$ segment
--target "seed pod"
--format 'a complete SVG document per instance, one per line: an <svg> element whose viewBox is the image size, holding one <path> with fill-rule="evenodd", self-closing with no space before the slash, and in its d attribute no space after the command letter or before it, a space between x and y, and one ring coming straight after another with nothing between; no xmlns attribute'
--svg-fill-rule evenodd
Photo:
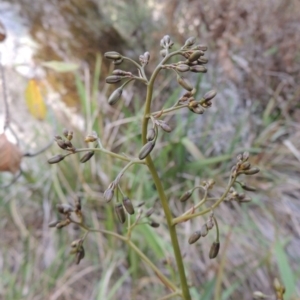
<svg viewBox="0 0 300 300"><path fill-rule="evenodd" d="M46 161L50 164L54 164L57 163L61 161L66 157L63 155L57 154L59 155L54 156Z"/></svg>
<svg viewBox="0 0 300 300"><path fill-rule="evenodd" d="M214 241L210 249L209 254L209 258L212 259L216 258L219 252L220 246L220 242Z"/></svg>
<svg viewBox="0 0 300 300"><path fill-rule="evenodd" d="M74 240L71 244L72 249L73 248L77 248L80 244L82 241L82 239L78 239Z"/></svg>
<svg viewBox="0 0 300 300"><path fill-rule="evenodd" d="M147 135L146 137L147 141L151 141L154 140L155 136L155 130L156 129L152 128L147 131Z"/></svg>
<svg viewBox="0 0 300 300"><path fill-rule="evenodd" d="M152 220L151 220L149 224L150 226L154 228L158 228L160 225L160 224Z"/></svg>
<svg viewBox="0 0 300 300"><path fill-rule="evenodd" d="M206 223L207 229L210 230L213 228L214 224L213 220L211 219L209 219Z"/></svg>
<svg viewBox="0 0 300 300"><path fill-rule="evenodd" d="M64 150L68 148L68 145L65 143L67 142L61 139L57 139L56 142L59 147Z"/></svg>
<svg viewBox="0 0 300 300"><path fill-rule="evenodd" d="M241 182L240 183L240 184L242 188L243 189L247 191L250 191L255 192L256 190L256 188L252 186L246 185L245 183Z"/></svg>
<svg viewBox="0 0 300 300"><path fill-rule="evenodd" d="M196 50L206 51L207 50L207 46L203 45L197 45L191 49Z"/></svg>
<svg viewBox="0 0 300 300"><path fill-rule="evenodd" d="M115 104L120 100L122 95L123 89L124 88L120 87L116 89L110 96L108 100L108 102L110 105L114 105Z"/></svg>
<svg viewBox="0 0 300 300"><path fill-rule="evenodd" d="M93 151L89 151L82 157L81 157L80 161L81 163L85 163L86 162L92 158L95 152Z"/></svg>
<svg viewBox="0 0 300 300"><path fill-rule="evenodd" d="M194 113L199 114L203 114L205 110L200 106L198 105L197 107L189 109Z"/></svg>
<svg viewBox="0 0 300 300"><path fill-rule="evenodd" d="M193 86L192 85L187 79L183 79L181 76L177 75L177 82L185 89L189 91L192 91L193 90Z"/></svg>
<svg viewBox="0 0 300 300"><path fill-rule="evenodd" d="M106 77L106 83L110 84L114 84L119 82L124 78L121 76L114 75Z"/></svg>
<svg viewBox="0 0 300 300"><path fill-rule="evenodd" d="M152 207L153 208L148 209L145 214L146 217L150 217L154 212L154 208Z"/></svg>
<svg viewBox="0 0 300 300"><path fill-rule="evenodd" d="M60 229L70 224L71 221L68 219L64 219L66 220L63 220L56 224L56 228L59 229Z"/></svg>
<svg viewBox="0 0 300 300"><path fill-rule="evenodd" d="M154 141L150 141L146 143L141 149L138 156L140 160L144 159L145 158L150 154L153 149L155 145L155 142Z"/></svg>
<svg viewBox="0 0 300 300"><path fill-rule="evenodd" d="M181 196L179 200L182 202L184 202L188 200L191 196L192 194L192 190L188 190L190 191L187 191Z"/></svg>
<svg viewBox="0 0 300 300"><path fill-rule="evenodd" d="M56 207L59 213L64 214L68 214L74 211L73 207L71 205L67 204L57 204Z"/></svg>
<svg viewBox="0 0 300 300"><path fill-rule="evenodd" d="M114 195L114 190L110 188L109 188L104 192L103 196L106 201L106 202L110 202L112 199Z"/></svg>
<svg viewBox="0 0 300 300"><path fill-rule="evenodd" d="M166 122L162 121L161 122L160 120L159 125L164 131L169 133L170 131L171 133L172 129Z"/></svg>
<svg viewBox="0 0 300 300"><path fill-rule="evenodd" d="M127 212L128 213L131 215L133 215L135 212L133 205L131 201L128 197L124 197L122 201L123 203L123 205L125 209Z"/></svg>
<svg viewBox="0 0 300 300"><path fill-rule="evenodd" d="M93 130L92 134L87 135L85 138L85 142L93 142L97 141L97 139L98 137L96 132L94 131Z"/></svg>
<svg viewBox="0 0 300 300"><path fill-rule="evenodd" d="M119 58L121 59L115 60L113 62L114 65L119 65L123 62L123 58Z"/></svg>
<svg viewBox="0 0 300 300"><path fill-rule="evenodd" d="M256 167L254 167L250 169L243 172L245 175L252 175L256 174L260 172L260 169Z"/></svg>
<svg viewBox="0 0 300 300"><path fill-rule="evenodd" d="M84 258L85 254L85 252L83 246L81 246L80 249L77 250L75 258L75 263L78 264L79 264L82 259Z"/></svg>
<svg viewBox="0 0 300 300"><path fill-rule="evenodd" d="M200 57L197 61L198 64L207 64L208 63L208 59L205 57Z"/></svg>
<svg viewBox="0 0 300 300"><path fill-rule="evenodd" d="M208 92L203 96L203 99L206 101L212 100L216 95L218 93L214 90L212 90Z"/></svg>
<svg viewBox="0 0 300 300"><path fill-rule="evenodd" d="M247 152L247 151L242 154L242 159L243 161L247 161L250 155L249 152Z"/></svg>
<svg viewBox="0 0 300 300"><path fill-rule="evenodd" d="M164 57L167 55L167 51L168 50L164 49L160 51L160 54L163 58Z"/></svg>
<svg viewBox="0 0 300 300"><path fill-rule="evenodd" d="M185 42L184 47L189 47L193 46L196 40L194 37L192 37L188 38Z"/></svg>
<svg viewBox="0 0 300 300"><path fill-rule="evenodd" d="M251 164L247 161L245 162L243 162L240 167L241 170L249 170L251 166Z"/></svg>
<svg viewBox="0 0 300 300"><path fill-rule="evenodd" d="M189 56L188 61L191 62L198 60L198 58L199 58L204 55L204 52L200 50L197 50L195 51Z"/></svg>
<svg viewBox="0 0 300 300"><path fill-rule="evenodd" d="M194 243L200 239L201 235L200 231L197 231L193 233L189 238L188 242L189 244L193 244Z"/></svg>
<svg viewBox="0 0 300 300"><path fill-rule="evenodd" d="M61 221L56 221L58 220L54 221L53 221L48 224L48 227L52 228L50 227L56 227L56 225Z"/></svg>
<svg viewBox="0 0 300 300"><path fill-rule="evenodd" d="M204 224L201 228L200 233L201 231L201 236L204 237L208 234L208 229L206 224Z"/></svg>
<svg viewBox="0 0 300 300"><path fill-rule="evenodd" d="M128 75L128 72L124 71L125 70L116 69L114 71L113 69L112 75L124 76Z"/></svg>
<svg viewBox="0 0 300 300"><path fill-rule="evenodd" d="M105 58L114 60L118 60L122 58L122 55L120 53L113 51L109 51L111 52L107 52L104 54Z"/></svg>
<svg viewBox="0 0 300 300"><path fill-rule="evenodd" d="M117 203L116 205L115 203L115 211L119 221L121 222L119 223L124 223L126 220L126 216L124 208L122 204L121 203Z"/></svg>
<svg viewBox="0 0 300 300"><path fill-rule="evenodd" d="M180 65L175 66L175 69L180 72L186 72L190 70L190 67L188 65L184 64L180 64Z"/></svg>
<svg viewBox="0 0 300 300"><path fill-rule="evenodd" d="M190 66L190 71L196 73L206 73L207 71L207 70L204 66L200 65L193 65L195 66Z"/></svg>

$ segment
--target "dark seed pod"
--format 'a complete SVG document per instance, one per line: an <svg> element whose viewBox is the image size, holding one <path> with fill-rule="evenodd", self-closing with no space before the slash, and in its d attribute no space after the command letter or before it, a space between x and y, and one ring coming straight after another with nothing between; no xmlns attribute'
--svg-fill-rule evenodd
<svg viewBox="0 0 300 300"><path fill-rule="evenodd" d="M50 164L53 164L58 163L64 159L66 157L63 155L59 155L61 154L54 156L46 161Z"/></svg>
<svg viewBox="0 0 300 300"><path fill-rule="evenodd" d="M171 133L172 129L166 122L162 121L161 122L160 120L159 125L164 131L169 133L170 131Z"/></svg>
<svg viewBox="0 0 300 300"><path fill-rule="evenodd" d="M217 241L213 242L212 246L211 246L209 254L209 258L212 259L216 258L219 252L220 246L220 242L215 242Z"/></svg>
<svg viewBox="0 0 300 300"><path fill-rule="evenodd" d="M246 184L241 182L240 184L242 188L243 189L247 191L250 191L255 192L256 190L256 188L251 186L247 185Z"/></svg>
<svg viewBox="0 0 300 300"><path fill-rule="evenodd" d="M196 61L200 64L207 64L208 63L208 59L205 57L201 57Z"/></svg>
<svg viewBox="0 0 300 300"><path fill-rule="evenodd" d="M199 58L204 55L204 52L200 50L197 50L195 51L189 56L188 61L191 62L198 60L198 58Z"/></svg>
<svg viewBox="0 0 300 300"><path fill-rule="evenodd" d="M104 192L103 196L106 201L106 202L110 202L112 199L114 195L114 190L110 188L109 188Z"/></svg>
<svg viewBox="0 0 300 300"><path fill-rule="evenodd" d="M150 226L154 228L158 228L160 225L160 224L152 220L151 220L149 224Z"/></svg>
<svg viewBox="0 0 300 300"><path fill-rule="evenodd" d="M196 40L194 37L192 37L188 38L185 42L184 47L189 47L193 46Z"/></svg>
<svg viewBox="0 0 300 300"><path fill-rule="evenodd" d="M51 227L56 227L56 225L61 221L56 221L58 220L54 221L53 221L48 224L48 225L51 229Z"/></svg>
<svg viewBox="0 0 300 300"><path fill-rule="evenodd" d="M200 231L197 231L193 233L189 238L188 242L189 244L193 244L194 243L200 239L201 235Z"/></svg>
<svg viewBox="0 0 300 300"><path fill-rule="evenodd" d="M117 203L116 205L115 203L115 211L119 221L121 222L119 223L124 223L126 220L126 216L124 208L122 204L121 203Z"/></svg>
<svg viewBox="0 0 300 300"><path fill-rule="evenodd" d="M123 205L125 209L127 212L128 213L131 215L133 215L135 212L133 205L131 201L128 197L124 197L122 203L123 201Z"/></svg>
<svg viewBox="0 0 300 300"><path fill-rule="evenodd" d="M187 79L183 79L181 76L177 75L177 82L185 89L189 91L192 91L193 90L193 86L192 85Z"/></svg>
<svg viewBox="0 0 300 300"><path fill-rule="evenodd" d="M56 141L58 146L62 149L64 150L68 148L68 146L66 142L67 141L65 141L61 139L57 139Z"/></svg>
<svg viewBox="0 0 300 300"><path fill-rule="evenodd" d="M214 224L212 220L213 219L209 219L206 223L207 229L210 230L213 228Z"/></svg>
<svg viewBox="0 0 300 300"><path fill-rule="evenodd" d="M148 209L145 214L146 217L150 217L154 212L154 208L152 207L153 208Z"/></svg>
<svg viewBox="0 0 300 300"><path fill-rule="evenodd" d="M107 52L104 54L105 58L114 60L118 60L122 58L122 55L120 53L113 51L109 51L111 52Z"/></svg>
<svg viewBox="0 0 300 300"><path fill-rule="evenodd" d="M203 96L203 99L206 101L212 100L216 95L218 93L214 90L212 90L208 92Z"/></svg>
<svg viewBox="0 0 300 300"><path fill-rule="evenodd" d="M247 161L245 162L243 162L240 167L241 170L249 170L251 166L251 164Z"/></svg>
<svg viewBox="0 0 300 300"><path fill-rule="evenodd" d="M151 141L154 140L155 136L155 130L156 129L152 128L147 131L147 135L146 137L147 141Z"/></svg>
<svg viewBox="0 0 300 300"><path fill-rule="evenodd" d="M124 78L121 76L114 75L106 77L106 83L110 84L114 84L119 82Z"/></svg>
<svg viewBox="0 0 300 300"><path fill-rule="evenodd" d="M195 66L190 66L190 71L196 73L206 73L207 71L207 69L202 65L193 65Z"/></svg>
<svg viewBox="0 0 300 300"><path fill-rule="evenodd" d="M252 168L248 170L245 170L243 173L246 175L252 175L256 174L260 172L260 169L256 167Z"/></svg>
<svg viewBox="0 0 300 300"><path fill-rule="evenodd" d="M141 149L138 156L140 160L144 159L145 158L150 154L153 149L155 145L155 142L154 141L150 141L146 143Z"/></svg>
<svg viewBox="0 0 300 300"><path fill-rule="evenodd" d="M83 259L85 255L85 251L82 245L77 251L75 258L75 263L78 264L79 264L82 259Z"/></svg>
<svg viewBox="0 0 300 300"><path fill-rule="evenodd" d="M108 100L108 102L110 105L114 105L115 104L120 100L122 95L123 89L124 88L120 87L116 89L110 96Z"/></svg>
<svg viewBox="0 0 300 300"><path fill-rule="evenodd" d="M204 237L208 234L208 229L206 224L204 224L201 228L200 233L201 231L201 236Z"/></svg>
<svg viewBox="0 0 300 300"><path fill-rule="evenodd" d="M190 191L187 191L181 196L179 200L182 202L184 202L188 200L191 196L192 194L192 190L188 190Z"/></svg>
<svg viewBox="0 0 300 300"><path fill-rule="evenodd" d="M184 64L179 64L181 65L177 65L175 68L177 71L182 72L186 72L190 70L190 67L188 65Z"/></svg>
<svg viewBox="0 0 300 300"><path fill-rule="evenodd" d="M86 162L92 158L95 152L93 151L89 151L82 157L81 157L80 161L81 163L85 163Z"/></svg>

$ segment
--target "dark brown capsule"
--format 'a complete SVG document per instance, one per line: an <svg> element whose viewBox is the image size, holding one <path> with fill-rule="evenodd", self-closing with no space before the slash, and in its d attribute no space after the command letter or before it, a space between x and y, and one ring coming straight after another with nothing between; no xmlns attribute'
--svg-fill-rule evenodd
<svg viewBox="0 0 300 300"><path fill-rule="evenodd" d="M112 75L107 77L106 78L106 83L110 84L114 84L120 82L123 78L122 76Z"/></svg>
<svg viewBox="0 0 300 300"><path fill-rule="evenodd" d="M133 205L131 201L128 197L124 197L122 203L123 201L123 205L124 207L128 214L129 213L131 215L135 213L135 211Z"/></svg>
<svg viewBox="0 0 300 300"><path fill-rule="evenodd" d="M199 231L197 231L193 233L189 238L188 243L191 244L192 244L199 240L201 236L201 232Z"/></svg>
<svg viewBox="0 0 300 300"><path fill-rule="evenodd" d="M92 158L95 152L93 151L88 151L80 160L81 163L85 163L86 162Z"/></svg>
<svg viewBox="0 0 300 300"><path fill-rule="evenodd" d="M113 51L109 51L111 52L107 52L104 54L105 58L114 60L118 60L122 58L122 55L120 53Z"/></svg>
<svg viewBox="0 0 300 300"><path fill-rule="evenodd" d="M114 195L114 190L110 188L109 188L104 192L104 196L103 194L105 200L107 201L105 202L110 202L112 199Z"/></svg>
<svg viewBox="0 0 300 300"><path fill-rule="evenodd" d="M60 155L56 155L49 159L48 160L47 162L50 164L53 164L58 163L64 159L65 157L66 156L62 155L58 154Z"/></svg>
<svg viewBox="0 0 300 300"><path fill-rule="evenodd" d="M122 95L123 89L124 88L120 87L116 89L110 96L108 100L108 102L110 105L114 105L115 104L120 100Z"/></svg>
<svg viewBox="0 0 300 300"><path fill-rule="evenodd" d="M154 228L158 228L160 225L161 224L154 221L152 219L149 224L150 226Z"/></svg>
<svg viewBox="0 0 300 300"><path fill-rule="evenodd" d="M82 259L83 259L85 255L85 251L82 245L77 251L76 254L75 259L75 263L78 264L79 264Z"/></svg>
<svg viewBox="0 0 300 300"><path fill-rule="evenodd" d="M260 169L256 167L250 169L249 170L245 170L243 173L246 175L254 175L260 172Z"/></svg>
<svg viewBox="0 0 300 300"><path fill-rule="evenodd" d="M209 254L209 258L212 259L216 258L219 252L220 246L220 242L215 242L217 241L213 242L212 246L211 246Z"/></svg>
<svg viewBox="0 0 300 300"><path fill-rule="evenodd" d="M150 154L153 149L155 145L155 142L154 141L150 141L146 143L141 149L138 156L140 160L144 159L145 158Z"/></svg>
<svg viewBox="0 0 300 300"><path fill-rule="evenodd" d="M192 190L188 190L190 191L187 191L181 196L179 200L182 202L184 202L188 200L191 196L192 194Z"/></svg>
<svg viewBox="0 0 300 300"><path fill-rule="evenodd" d="M119 221L121 222L119 223L124 223L126 220L126 216L124 208L122 204L121 203L117 203L116 205L115 203L115 211Z"/></svg>

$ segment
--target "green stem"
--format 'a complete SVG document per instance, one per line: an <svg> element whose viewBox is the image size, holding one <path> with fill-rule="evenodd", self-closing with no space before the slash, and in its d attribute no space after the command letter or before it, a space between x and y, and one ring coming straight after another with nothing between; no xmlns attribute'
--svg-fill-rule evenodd
<svg viewBox="0 0 300 300"><path fill-rule="evenodd" d="M184 300L191 300L191 298L186 278L184 266L180 249L177 237L176 228L172 223L173 218L170 209L168 205L168 201L163 188L162 184L150 155L146 156L146 162L153 179L161 202L164 212L168 226L176 262L180 279L182 294ZM152 75L150 79L149 84L147 88L147 92L145 108L143 120L142 135L143 144L147 143L146 137L147 131L147 127L150 113L151 104L155 79L161 69L161 65L165 63L168 59L175 55L180 53L179 51L175 51L164 58L161 63L157 66Z"/></svg>

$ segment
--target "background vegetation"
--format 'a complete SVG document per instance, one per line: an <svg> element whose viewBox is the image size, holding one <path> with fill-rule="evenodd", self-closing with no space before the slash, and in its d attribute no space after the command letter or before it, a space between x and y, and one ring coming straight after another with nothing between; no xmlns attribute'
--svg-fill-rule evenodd
<svg viewBox="0 0 300 300"><path fill-rule="evenodd" d="M107 104L108 88L102 79L111 67L101 59L101 53L110 50L120 51L135 59L144 51L150 51L152 63L159 58L159 39L168 33L179 46L188 36L194 36L209 47L209 74L192 78L202 92L214 87L219 90L213 108L202 116L186 114L175 115L168 121L175 128L171 134L162 138L153 155L168 193L174 214L181 212L184 206L177 201L182 192L205 179L214 178L218 186L225 186L228 174L236 155L247 149L252 155L252 163L261 168L261 173L251 178L250 184L258 188L251 203L241 205L224 203L216 212L221 228L221 255L212 262L208 257L210 243L187 244L188 236L200 226L199 219L178 226L182 251L186 253L185 258L193 299L253 299L252 292L259 290L268 295L274 295L272 285L274 277L280 278L287 288L286 299L299 299L300 232L299 173L300 159L299 118L300 42L300 8L297 0L238 1L224 0L186 1L119 1L112 5L112 1L41 1L33 8L29 0L16 1L28 23L32 38L40 45L35 54L36 68L46 61L59 60L75 63L80 66L76 72L60 73L47 69L43 83L47 90L48 113L45 121L37 121L26 111L24 91L26 83L8 68L7 83L11 106L12 123L17 132L24 152L41 148L65 127L74 130L75 146L84 146L84 135L93 129L97 131L105 147L115 151L136 154L141 147L140 124L144 91L138 84L127 89L122 103L113 109ZM78 228L71 227L61 231L48 229L48 223L56 217L55 204L70 201L76 195L82 196L84 213L92 226L122 232L110 205L104 205L102 193L123 165L103 155L96 156L90 163L81 165L78 158L71 156L57 166L48 166L47 159L60 151L53 145L48 152L34 158L24 158L22 162L23 176L13 185L0 191L0 298L9 300L22 299L156 299L166 292L152 272L131 252L116 240L97 234L90 234L86 244L86 256L79 266L75 265L73 256L69 255L69 244L79 236ZM147 207L155 206L155 220L162 224L156 229L140 225L134 232L134 239L166 274L174 274L173 254L159 202L145 169L136 166L128 172L127 194L136 202L145 201ZM174 83L173 74L164 72L156 91L156 102L172 103L182 91ZM3 185L10 181L13 175L1 173L0 180ZM17 93L14 86L24 87ZM213 236L208 236L208 240L213 241Z"/></svg>

